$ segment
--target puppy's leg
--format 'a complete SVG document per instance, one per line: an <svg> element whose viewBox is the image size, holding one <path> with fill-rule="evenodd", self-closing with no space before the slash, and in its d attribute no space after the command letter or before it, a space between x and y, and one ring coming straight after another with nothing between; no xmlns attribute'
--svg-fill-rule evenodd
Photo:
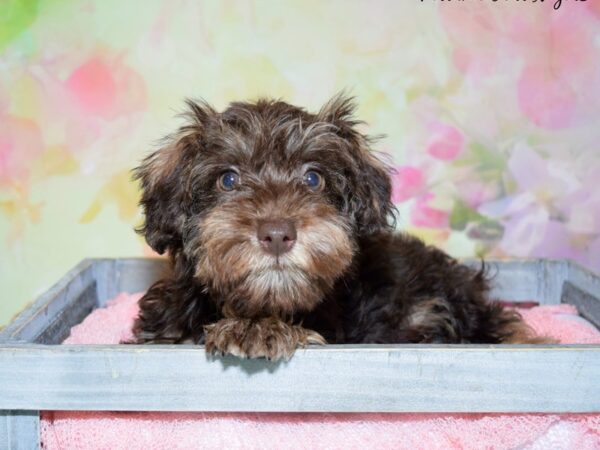
<svg viewBox="0 0 600 450"><path fill-rule="evenodd" d="M460 343L462 340L460 323L453 313L448 302L444 299L440 297L435 297L417 303L412 307L403 324L405 330L404 335L409 342L418 343Z"/></svg>
<svg viewBox="0 0 600 450"><path fill-rule="evenodd" d="M325 344L323 337L317 333L299 326L288 324L274 317L256 319L234 318L225 318L204 327L206 352L211 353L231 354L243 358L255 358L264 357L271 360L290 359L297 347L304 347L309 344Z"/></svg>
<svg viewBox="0 0 600 450"><path fill-rule="evenodd" d="M145 344L170 344L179 343L182 339L182 330L179 329L176 317L176 311L171 306L171 284L169 280L162 280L152 286L144 296L140 299L139 304L140 310L133 326L134 340L130 343Z"/></svg>
<svg viewBox="0 0 600 450"><path fill-rule="evenodd" d="M139 301L139 314L133 325L134 340L130 343L145 344L175 344L190 343L197 344L203 342L203 326L217 317L215 308L201 288L186 280L180 281L167 278L154 284Z"/></svg>
<svg viewBox="0 0 600 450"><path fill-rule="evenodd" d="M503 308L500 304L493 302L479 302L474 305L470 319L463 314L464 319L461 321L447 300L439 297L417 302L411 310L404 323L405 335L409 342L422 343L494 343L517 344L546 344L557 343L554 339L543 336L537 336L534 331L524 321L517 311ZM467 324L467 320L471 323L471 328Z"/></svg>

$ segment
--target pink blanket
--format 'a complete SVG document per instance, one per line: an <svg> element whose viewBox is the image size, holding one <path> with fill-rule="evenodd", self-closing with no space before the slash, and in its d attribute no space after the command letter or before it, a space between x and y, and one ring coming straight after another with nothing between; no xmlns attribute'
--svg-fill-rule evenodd
<svg viewBox="0 0 600 450"><path fill-rule="evenodd" d="M362 449L367 448L388 449L457 449L470 448L507 449L511 448L596 450L600 448L600 414L386 414L218 413L43 412L42 416L41 437L45 449L190 449L194 448L221 449L250 448L271 449ZM66 344L114 344L131 336L131 325L138 312L137 302L141 294L121 294L104 308L96 310L79 325L72 329ZM539 333L555 337L563 343L600 343L600 333L578 315L574 307L567 305L535 307L521 311L526 321Z"/></svg>

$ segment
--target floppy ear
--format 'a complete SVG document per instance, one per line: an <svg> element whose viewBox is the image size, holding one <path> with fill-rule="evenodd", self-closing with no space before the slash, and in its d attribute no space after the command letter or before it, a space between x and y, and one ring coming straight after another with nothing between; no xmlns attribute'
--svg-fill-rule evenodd
<svg viewBox="0 0 600 450"><path fill-rule="evenodd" d="M392 229L395 224L395 214L396 210L391 200L392 187L388 167L365 148L361 151L362 157L360 164L360 175L356 181L353 197L350 201L350 207L355 217L358 231L360 235L368 235Z"/></svg>
<svg viewBox="0 0 600 450"><path fill-rule="evenodd" d="M376 233L393 228L395 221L395 208L391 200L391 194L392 190L390 174L391 170L385 163L376 157L370 147L372 139L356 130L356 126L362 122L355 119L354 114L356 107L352 98L340 93L329 101L318 114L318 119L335 125L336 133L347 142L347 150L353 161L348 174L349 178L346 207L348 215L354 219L356 231L362 236Z"/></svg>
<svg viewBox="0 0 600 450"><path fill-rule="evenodd" d="M149 246L161 255L167 250L173 253L179 251L183 246L182 238L184 225L191 205L191 196L189 179L193 164L202 149L202 137L210 115L215 113L211 107L203 103L199 104L187 99L188 111L183 115L188 118L188 123L172 136L168 137L162 147L144 159L141 165L134 170L134 179L139 180L142 188L142 196L140 201L145 217L144 223L136 231L144 236Z"/></svg>

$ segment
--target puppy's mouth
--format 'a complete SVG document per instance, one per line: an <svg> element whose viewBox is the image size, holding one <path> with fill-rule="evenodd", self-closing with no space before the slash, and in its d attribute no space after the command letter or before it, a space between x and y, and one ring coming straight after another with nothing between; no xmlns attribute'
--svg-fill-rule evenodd
<svg viewBox="0 0 600 450"><path fill-rule="evenodd" d="M275 259L272 264L268 267L268 270L282 272L290 269L290 264L286 261L284 261L277 257L275 257Z"/></svg>
<svg viewBox="0 0 600 450"><path fill-rule="evenodd" d="M256 268L258 270L265 269L269 270L282 271L293 269L300 270L300 265L297 260L297 256L294 251L300 249L294 249L284 254L276 255L266 252L261 247L258 252L262 261Z"/></svg>
<svg viewBox="0 0 600 450"><path fill-rule="evenodd" d="M318 278L314 274L309 274L305 268L288 260L281 258L281 259L272 261L260 267L250 270L249 276L260 276L270 274L274 275L279 284L284 284L288 282L292 279L292 274L295 278L299 275L306 279L311 275L315 278Z"/></svg>
<svg viewBox="0 0 600 450"><path fill-rule="evenodd" d="M308 276L309 269L307 266L308 261L302 257L303 251L301 244L294 244L290 250L280 254L274 254L265 250L262 245L254 243L253 248L254 257L252 258L252 263L248 267L247 277L265 275L270 273L276 275L278 280L282 283L290 282L285 275L290 273L297 274L306 274L303 276Z"/></svg>

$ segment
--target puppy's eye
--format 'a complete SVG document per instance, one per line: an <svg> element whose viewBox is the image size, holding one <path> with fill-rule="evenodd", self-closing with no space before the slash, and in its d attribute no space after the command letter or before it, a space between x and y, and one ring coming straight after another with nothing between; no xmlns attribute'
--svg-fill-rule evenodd
<svg viewBox="0 0 600 450"><path fill-rule="evenodd" d="M324 183L322 176L317 172L312 170L305 173L303 179L304 184L312 190L318 190L322 188Z"/></svg>
<svg viewBox="0 0 600 450"><path fill-rule="evenodd" d="M239 183L239 176L236 172L232 171L228 171L220 176L218 183L220 188L225 191L231 191L236 188Z"/></svg>

